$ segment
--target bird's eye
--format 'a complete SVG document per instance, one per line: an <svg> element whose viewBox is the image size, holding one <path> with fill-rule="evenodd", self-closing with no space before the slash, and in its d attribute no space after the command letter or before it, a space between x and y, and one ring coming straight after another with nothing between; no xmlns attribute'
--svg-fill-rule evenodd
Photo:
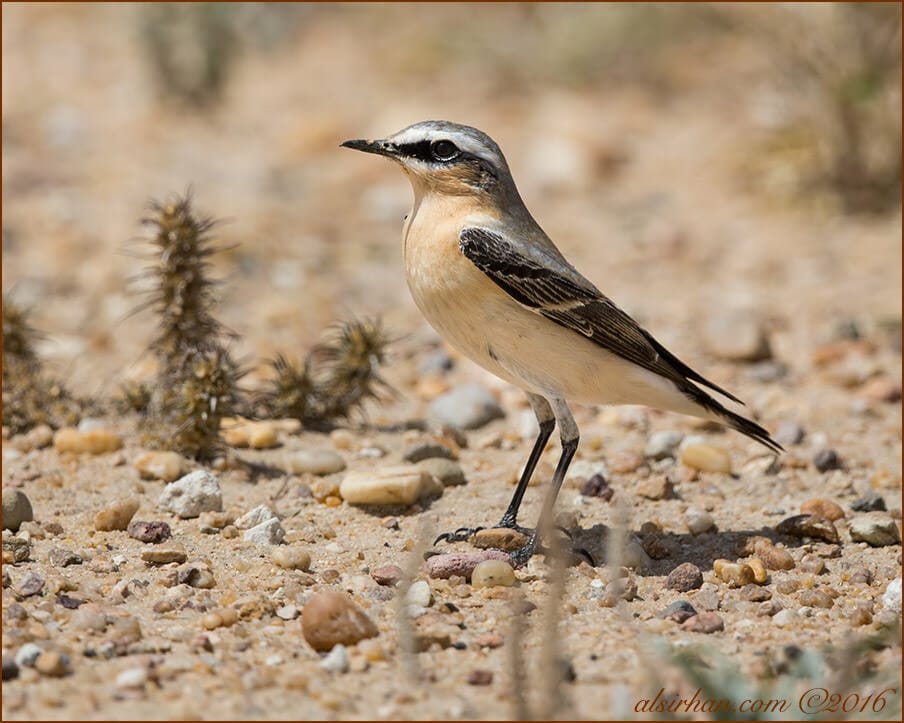
<svg viewBox="0 0 904 723"><path fill-rule="evenodd" d="M450 141L446 140L440 140L432 143L431 146L431 153L436 160L443 161L448 161L454 159L460 152L456 145Z"/></svg>

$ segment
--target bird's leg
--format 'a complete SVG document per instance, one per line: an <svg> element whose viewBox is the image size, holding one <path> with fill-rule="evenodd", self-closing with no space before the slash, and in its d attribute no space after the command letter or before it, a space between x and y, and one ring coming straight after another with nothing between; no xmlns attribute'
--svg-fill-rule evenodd
<svg viewBox="0 0 904 723"><path fill-rule="evenodd" d="M576 452L579 442L579 430L566 402L561 399L553 399L552 403L556 420L560 429L562 452L554 473L550 488L548 492L536 527L533 531L527 544L512 553L511 557L516 565L522 565L531 557L538 548L540 536L552 529L554 505L568 468ZM589 558L589 553L579 549L577 552Z"/></svg>
<svg viewBox="0 0 904 723"><path fill-rule="evenodd" d="M547 443L555 427L556 419L552 408L545 398L528 392L528 398L537 419L539 431L531 452L509 505L501 520L495 527L513 529L529 534L531 531L519 527L516 522L517 514L527 487ZM445 533L437 537L434 544L442 540L449 542L455 542L469 539L475 533L486 528L479 527L475 528L459 528L453 532Z"/></svg>

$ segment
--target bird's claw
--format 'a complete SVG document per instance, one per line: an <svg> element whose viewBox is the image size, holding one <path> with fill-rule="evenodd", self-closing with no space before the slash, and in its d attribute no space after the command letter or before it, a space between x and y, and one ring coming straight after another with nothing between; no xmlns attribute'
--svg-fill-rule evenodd
<svg viewBox="0 0 904 723"><path fill-rule="evenodd" d="M433 544L435 545L442 541L451 543L469 540L471 536L486 528L483 527L476 527L472 528L466 527L461 527L452 532L448 532L441 534L435 539Z"/></svg>

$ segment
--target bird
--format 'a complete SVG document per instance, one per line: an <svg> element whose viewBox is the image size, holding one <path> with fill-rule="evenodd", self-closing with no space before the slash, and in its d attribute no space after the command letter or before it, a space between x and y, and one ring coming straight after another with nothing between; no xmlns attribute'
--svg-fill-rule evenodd
<svg viewBox="0 0 904 723"><path fill-rule="evenodd" d="M721 398L743 405L738 398L689 367L596 287L569 262L528 211L500 147L489 135L476 128L442 120L418 122L380 140L346 140L340 146L385 157L400 165L413 187L414 201L402 228L402 251L406 280L415 304L436 332L452 347L494 375L524 390L540 428L510 503L496 527L515 529L527 535L527 543L510 554L517 565L525 562L540 548L540 531L550 529L556 499L579 442L579 430L569 405L575 403L597 405L638 404L714 421L742 433L777 454L784 450L760 424L728 408ZM546 444L558 425L562 449L535 528L523 528L516 522L524 494ZM450 542L465 540L482 527L464 527L436 538Z"/></svg>

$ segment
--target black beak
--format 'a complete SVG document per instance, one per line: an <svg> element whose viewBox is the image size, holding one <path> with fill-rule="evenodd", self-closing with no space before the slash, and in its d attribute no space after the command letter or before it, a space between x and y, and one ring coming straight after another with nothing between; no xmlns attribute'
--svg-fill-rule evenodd
<svg viewBox="0 0 904 723"><path fill-rule="evenodd" d="M349 140L342 143L341 146L368 153L387 156L395 156L395 147L391 144L389 144L382 140L373 141L360 139L361 140Z"/></svg>

